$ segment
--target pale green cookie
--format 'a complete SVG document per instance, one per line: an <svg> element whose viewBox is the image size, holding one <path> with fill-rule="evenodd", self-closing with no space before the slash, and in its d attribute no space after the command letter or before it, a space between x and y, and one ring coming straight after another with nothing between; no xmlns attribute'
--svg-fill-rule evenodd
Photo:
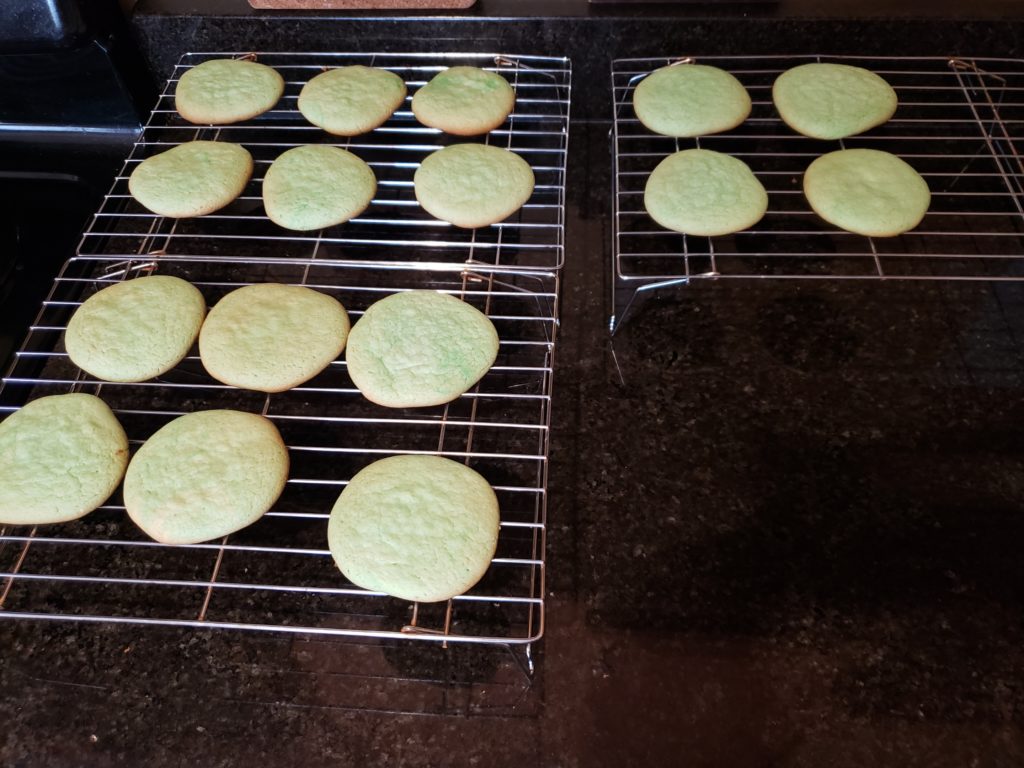
<svg viewBox="0 0 1024 768"><path fill-rule="evenodd" d="M110 408L98 398L89 394L74 393L39 398L27 404L0 423L0 524L31 525L64 522L80 518L98 507L113 493L125 472L128 461L128 442L124 431Z"/></svg>
<svg viewBox="0 0 1024 768"><path fill-rule="evenodd" d="M415 94L412 101L412 112L423 125L436 128L451 134L468 136L486 133L501 125L513 110L515 98L514 90L505 78L497 73L470 66L456 66L440 72Z"/></svg>
<svg viewBox="0 0 1024 768"><path fill-rule="evenodd" d="M674 137L695 137L729 130L741 124L751 113L751 100L745 88L733 75L715 67L695 64L680 64L662 68L651 73L638 84L634 92L633 105L637 117L644 126L657 133Z"/></svg>
<svg viewBox="0 0 1024 768"><path fill-rule="evenodd" d="M911 166L897 156L882 151L867 149L851 149L828 153L811 163L804 175L804 192L813 210L825 220L847 231L875 237L895 236L917 227L930 206L930 192L926 182Z"/></svg>
<svg viewBox="0 0 1024 768"><path fill-rule="evenodd" d="M136 166L129 179L129 190L138 202L154 213L175 218L198 216L216 211L234 200L242 193L252 173L253 163L250 153L239 145L225 142L191 141L174 147L160 154L149 157Z"/></svg>
<svg viewBox="0 0 1024 768"><path fill-rule="evenodd" d="M324 145L306 145L287 150L272 163L265 176L263 184L263 199L268 218L283 227L301 231L320 229L345 222L363 212L372 200L376 190L376 178L371 168L357 156L340 148Z"/></svg>
<svg viewBox="0 0 1024 768"><path fill-rule="evenodd" d="M516 154L504 149L482 144L455 144L433 153L424 159L414 175L414 189L417 200L427 212L440 219L464 228L482 227L502 221L523 206L532 195L535 181L533 172L528 163Z"/></svg>
<svg viewBox="0 0 1024 768"><path fill-rule="evenodd" d="M773 100L782 120L797 132L809 137L830 140L843 138L864 132L889 120L897 109L897 95L891 86L882 78L866 69L842 64L810 63L786 71L777 78L772 89Z"/></svg>
<svg viewBox="0 0 1024 768"><path fill-rule="evenodd" d="M65 345L71 361L98 379L119 382L139 382L155 377L171 369L185 357L197 337L206 312L205 300L199 290L178 277L154 275L111 284L88 298L75 312L68 324L65 336Z"/></svg>
<svg viewBox="0 0 1024 768"><path fill-rule="evenodd" d="M460 463L434 455L399 455L374 462L355 475L332 508L328 528L328 544L333 558L346 577L358 586L408 600L426 602L442 601L466 592L483 577L495 552L500 525L498 502L493 489L480 474Z"/></svg>
<svg viewBox="0 0 1024 768"><path fill-rule="evenodd" d="M345 308L333 297L306 287L269 283L242 287L227 294L213 307L202 327L199 337L199 351L204 367L217 380L236 387L266 392L281 392L307 381L327 367L344 349L349 331L349 320Z"/></svg>
<svg viewBox="0 0 1024 768"><path fill-rule="evenodd" d="M271 507L284 489L289 467L288 451L276 427L263 416L231 410L211 410L190 413L173 420L153 434L133 457L125 476L123 495L127 513L142 530L156 541L167 544L193 544L223 537L255 522Z"/></svg>
<svg viewBox="0 0 1024 768"><path fill-rule="evenodd" d="M298 99L298 108L305 118L315 125L334 135L353 136L370 131L386 122L404 101L407 91L404 81L396 74L380 69L356 65L330 70L316 76L303 87Z"/></svg>
<svg viewBox="0 0 1024 768"><path fill-rule="evenodd" d="M658 224L675 231L698 236L716 236L740 231L755 225L767 211L768 197L764 188L745 163L728 155L708 150L691 149L678 152L662 160L649 177L645 188L644 201L647 211Z"/></svg>
<svg viewBox="0 0 1024 768"><path fill-rule="evenodd" d="M488 317L468 304L452 296L431 291L420 290L394 294L373 304L351 330L346 356L349 375L365 397L378 404L391 407L411 407L437 405L449 402L468 390L490 369L496 359L499 343L497 332Z"/></svg>
<svg viewBox="0 0 1024 768"><path fill-rule="evenodd" d="M190 122L200 124L229 124L249 119L270 110L279 100L284 90L284 81L280 74L268 66L245 60L220 59L207 61L193 67L182 75L175 90L175 106L180 115Z"/></svg>

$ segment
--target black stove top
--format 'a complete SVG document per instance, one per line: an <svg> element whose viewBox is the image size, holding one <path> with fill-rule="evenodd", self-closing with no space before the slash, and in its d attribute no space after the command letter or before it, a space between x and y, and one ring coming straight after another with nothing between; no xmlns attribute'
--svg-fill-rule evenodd
<svg viewBox="0 0 1024 768"><path fill-rule="evenodd" d="M87 220L97 208L141 129L139 116L146 98L146 88L133 87L131 78L125 78L116 45L109 39L89 41L74 48L44 51L0 53L0 198L6 202L0 208L0 371L5 371L63 262L73 254Z"/></svg>
<svg viewBox="0 0 1024 768"><path fill-rule="evenodd" d="M0 172L0 197L8 202L0 211L0 308L0 363L6 369L13 351L20 343L62 263L73 253L86 220L99 204L102 195L93 184L74 174L17 172Z"/></svg>

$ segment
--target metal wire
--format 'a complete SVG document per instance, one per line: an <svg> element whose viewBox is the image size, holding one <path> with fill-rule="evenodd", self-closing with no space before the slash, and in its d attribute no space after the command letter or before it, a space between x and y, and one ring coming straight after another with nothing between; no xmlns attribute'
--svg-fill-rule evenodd
<svg viewBox="0 0 1024 768"><path fill-rule="evenodd" d="M728 70L744 84L754 101L751 115L743 125L726 133L681 140L656 135L640 124L632 109L634 86L653 70L682 60L661 58L619 59L612 62L614 187L613 314L610 326L613 331L639 295L696 279L1024 280L1022 201L1024 197L1024 170L1016 143L1024 134L1024 62L1016 60L886 57L762 56L754 57L702 57L698 60ZM927 181L933 195L930 210L917 229L895 238L871 238L842 231L818 219L802 193L802 174L813 159L839 148L872 148L894 153L911 163ZM733 235L711 238L687 236L658 227L642 206L644 185L654 167L672 152L696 146L728 153L746 161L769 193L769 213L751 229ZM867 133L840 141L820 141L798 135L780 120L771 102L771 83L785 70L808 61L837 61L867 68L884 77L896 90L900 104L893 119Z"/></svg>
<svg viewBox="0 0 1024 768"><path fill-rule="evenodd" d="M289 83L283 103L253 126L188 127L168 107L176 76L201 60L238 54L191 54L184 56L133 152L82 240L78 253L64 265L0 388L0 414L10 413L32 398L71 391L96 393L115 410L134 449L171 418L201 408L235 408L264 414L279 427L293 462L285 493L259 523L217 542L172 547L149 541L127 518L119 495L78 522L36 528L0 527L0 617L274 630L312 634L509 644L530 643L543 633L545 513L553 357L558 321L559 268L562 263L569 68L565 59L469 55L259 54L257 59L282 71ZM506 73L520 96L514 117L484 140L522 152L545 183L534 197L534 211L487 229L455 232L408 205L391 212L374 210L411 198L411 189L392 177L394 195L375 202L360 222L296 238L271 225L259 208L236 203L218 215L175 221L146 213L124 195L124 181L134 164L164 142L206 137L239 141L265 160L298 143L335 140L296 121L293 98L304 77L342 63L368 63L400 73L413 90L446 64L475 64ZM194 349L174 370L148 382L125 384L95 381L71 363L63 348L63 332L76 306L107 284L155 272L186 278L202 291L209 305L237 286L270 281L311 287L340 299L355 323L369 305L394 292L428 287L456 295L488 314L500 334L499 360L475 388L444 407L386 410L365 400L353 386L342 359L312 380L285 393L267 395L224 386L207 375ZM478 586L446 604L416 605L348 584L325 549L327 521L333 502L355 472L377 458L401 453L442 455L463 462L484 474L498 494L501 511L500 541L491 567ZM419 158L452 138L417 126L405 112L367 136L337 143L373 161L376 173L410 178ZM416 134L415 146L400 141ZM444 246L430 236L441 231Z"/></svg>

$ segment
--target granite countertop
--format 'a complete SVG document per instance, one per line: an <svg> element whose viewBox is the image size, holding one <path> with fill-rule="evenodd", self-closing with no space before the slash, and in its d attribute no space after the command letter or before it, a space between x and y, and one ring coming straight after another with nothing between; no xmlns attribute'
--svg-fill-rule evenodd
<svg viewBox="0 0 1024 768"><path fill-rule="evenodd" d="M0 623L0 764L20 768L47 766L423 765L536 766L1018 766L1024 764L1024 577L1018 561L1024 545L1024 284L880 284L708 282L677 289L648 302L613 339L608 336L610 171L605 80L588 82L586 72L606 73L611 50L700 49L735 53L778 45L797 53L825 44L881 53L895 44L886 34L928 31L897 42L909 48L1019 56L1020 23L748 20L739 25L712 20L693 30L680 19L655 38L628 39L653 25L596 26L574 41L535 21L503 30L505 50L572 49L576 57L563 297L550 462L547 628L529 676L522 652L498 648L378 646L279 635L67 624ZM144 0L134 26L156 74L194 43L223 49L292 42L297 26L247 14L204 19L157 14L173 0ZM301 45L314 47L346 27L330 19L309 26ZM408 44L385 23L368 43ZM444 43L471 41L454 20L443 32Z"/></svg>

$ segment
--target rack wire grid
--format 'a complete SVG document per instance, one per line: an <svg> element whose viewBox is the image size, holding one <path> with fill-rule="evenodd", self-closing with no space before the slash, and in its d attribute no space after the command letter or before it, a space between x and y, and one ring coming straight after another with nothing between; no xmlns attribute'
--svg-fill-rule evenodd
<svg viewBox="0 0 1024 768"><path fill-rule="evenodd" d="M1023 235L1024 166L1015 143L1024 136L1024 60L984 58L851 57L810 55L619 59L612 61L614 196L613 294L610 328L614 333L640 298L659 288L685 284L691 280L724 278L866 280L1024 280ZM891 152L906 160L925 178L932 192L931 209L917 228L896 238L873 238L842 231L817 218L802 193L802 176L807 166L823 153L846 148L870 148ZM769 210L760 222L744 232L712 238L683 235L660 227L645 212L642 196L648 176L662 159L677 151L697 147L733 154L748 164L769 193ZM772 104L771 87L778 74L807 62L838 62L864 67L882 76L895 89L900 104L892 120L865 133L834 142L802 137L782 122ZM656 68L691 62L711 64L731 72L747 89L753 101L751 116L733 131L691 139L677 139L652 133L637 120L631 103L636 84Z"/></svg>
<svg viewBox="0 0 1024 768"><path fill-rule="evenodd" d="M137 252L137 243L149 237L164 236L174 253L209 256L236 251L242 242L253 256L291 257L304 255L316 241L324 250L322 257L339 265L396 268L459 269L466 264L498 270L559 269L564 261L564 212L571 70L568 58L482 54L310 53L269 53L247 54L279 71L287 83L277 107L243 124L201 127L184 121L175 111L173 91L183 72L209 58L246 57L244 53L193 53L182 56L159 99L146 128L89 232L83 248L92 248L92 239L110 239L108 249L131 255ZM443 146L469 141L485 143L514 151L530 164L537 179L533 195L519 211L501 223L473 230L460 229L429 215L414 197L413 176L422 159ZM377 177L378 191L366 212L344 224L306 235L281 229L265 216L260 192L263 175L273 160L289 148L310 143L328 144L348 149L368 163ZM240 143L253 154L255 171L252 179L236 202L213 214L193 219L172 220L152 214L131 198L127 178L140 161L185 141L206 139ZM382 68L403 77L409 92L405 102L385 124L369 133L350 138L333 136L308 122L296 108L302 85L324 69L357 64ZM482 137L453 137L417 122L409 106L415 91L442 70L455 65L477 66L503 75L517 92L514 110L504 124Z"/></svg>
<svg viewBox="0 0 1024 768"><path fill-rule="evenodd" d="M249 212L175 221L144 214L124 192L125 177L139 157L170 142L165 126L177 120L158 108L73 257L64 265L0 388L0 416L39 396L77 391L97 394L112 408L127 431L133 450L174 417L198 409L233 408L266 415L279 428L292 458L287 489L258 523L214 543L168 546L152 542L127 519L119 492L100 509L72 523L35 527L0 527L0 617L249 629L373 638L513 644L527 646L543 633L545 521L552 376L558 315L563 187L539 192L550 200L540 208L553 224L542 228L552 243L547 270L534 263L540 248L523 248L523 230L505 225L480 238L443 246L445 253L460 251L457 261L415 260L420 248L436 248L435 225L405 205L388 212L400 220L364 224L364 228L393 231L402 259L387 260L382 242L332 236L333 228L307 238L284 236L243 200ZM387 410L362 398L340 359L308 383L272 396L222 385L206 373L194 348L180 365L152 381L130 384L97 381L69 362L62 335L77 305L110 283L156 272L184 278L200 288L210 306L233 288L267 281L307 286L339 298L355 323L370 304L399 290L432 289L456 295L486 313L498 330L500 345L496 364L472 390L443 407ZM414 604L354 586L338 571L326 547L327 518L337 496L357 470L384 456L410 453L437 454L467 463L491 483L500 499L501 525L496 555L483 579L466 594L440 604ZM451 64L481 62L480 56L361 56L275 54L258 57L285 71L292 91L299 71L311 76L320 62L363 61L417 78ZM203 136L260 141L252 150L267 158L291 145L297 128L308 140L322 140L279 111L263 120L279 126L174 129L175 140ZM409 174L416 163L388 159L395 133L386 127L352 142L353 152L369 147L379 176ZM449 139L408 126L421 155ZM520 147L518 117L495 137ZM405 185L394 184L392 202L412 194ZM364 261L351 254L359 246L378 255ZM216 54L184 56L192 64ZM560 167L551 178L564 177L564 150Z"/></svg>

